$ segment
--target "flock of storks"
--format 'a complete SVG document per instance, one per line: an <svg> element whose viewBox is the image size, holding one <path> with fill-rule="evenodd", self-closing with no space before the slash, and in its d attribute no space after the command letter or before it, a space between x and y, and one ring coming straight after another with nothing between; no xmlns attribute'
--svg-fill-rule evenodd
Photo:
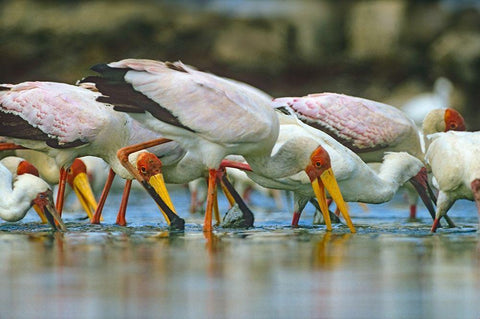
<svg viewBox="0 0 480 319"><path fill-rule="evenodd" d="M294 198L293 226L297 226L302 211L308 202L312 202L322 214L327 230L332 230L329 205L335 201L337 216L341 216L351 232L356 232L345 202L380 203L389 201L401 186L408 191L413 216L419 195L434 219L431 231L436 231L442 216L452 228L454 224L446 213L457 199L464 198L480 203L480 162L475 158L480 152L480 135L476 132L466 132L464 120L458 112L447 107L430 110L420 129L407 114L392 106L362 98L333 93L310 94L302 97L275 98L245 83L199 71L180 62L164 62L136 59L126 59L116 62L91 67L98 75L85 77L75 85L51 82L28 82L0 85L0 155L4 158L0 165L0 218L9 221L20 221L33 204L44 222L49 221L54 230L66 230L61 218L66 182L72 186L92 223L99 223L105 200L116 174L126 180L117 220L120 225L126 225L125 213L132 181L137 179L156 202L172 229L184 229L184 220L176 212L165 183L184 184L200 178L208 178L204 231L212 231L213 216L219 221L216 185L220 184L231 205L237 204L242 214L241 226L253 227L253 214L229 181L227 171L233 168L244 171L252 181L264 187L292 191ZM79 158L86 155L102 158L111 168L98 203L90 187L85 165ZM51 186L57 182L59 186L55 206Z"/></svg>

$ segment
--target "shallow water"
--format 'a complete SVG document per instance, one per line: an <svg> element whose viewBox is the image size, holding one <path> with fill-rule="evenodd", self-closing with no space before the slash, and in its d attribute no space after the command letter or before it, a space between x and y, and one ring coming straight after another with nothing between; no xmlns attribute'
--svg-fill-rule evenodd
<svg viewBox="0 0 480 319"><path fill-rule="evenodd" d="M407 209L400 196L388 204L370 205L367 213L355 204L351 204L351 215L359 233L351 235L345 225L335 225L333 232L325 232L324 226L311 226L312 210L308 207L297 230L289 227L291 216L287 207L279 211L271 200L255 193L251 207L256 217L255 228L247 230L217 229L209 236L201 231L202 217L188 214L188 195L184 189L178 188L171 192L177 209L187 222L185 232L169 232L163 219L150 198L140 192L132 193L127 216L128 228L114 225L120 194L112 194L108 200L103 225L91 225L78 219L81 215L77 213L64 215L69 232L62 234L52 234L47 225L39 225L35 214L31 213L20 223L0 223L0 249L3 261L0 265L0 318L11 318L232 318L480 318L480 248L477 231L477 217L474 203L466 201L457 202L449 214L459 227L452 229L441 229L434 235L429 233L431 219L423 206L418 213L420 219L416 222L406 222ZM226 202L221 202L221 210L226 211Z"/></svg>

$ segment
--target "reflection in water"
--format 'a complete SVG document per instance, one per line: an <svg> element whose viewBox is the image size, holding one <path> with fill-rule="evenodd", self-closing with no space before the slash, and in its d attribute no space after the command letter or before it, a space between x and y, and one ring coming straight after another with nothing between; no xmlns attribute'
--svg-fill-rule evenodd
<svg viewBox="0 0 480 319"><path fill-rule="evenodd" d="M314 267L322 268L327 269L333 269L342 262L345 252L345 245L348 241L348 239L353 235L350 233L338 234L334 234L330 232L326 232L317 243L314 243L314 250L312 254Z"/></svg>
<svg viewBox="0 0 480 319"><path fill-rule="evenodd" d="M385 234L375 235L321 233L314 229L308 230L285 229L216 233L188 232L181 234L146 232L140 234L110 233L69 233L61 234L39 233L32 235L0 233L0 246L3 261L0 270L2 317L89 317L94 318L134 316L149 317L163 316L213 318L239 318L264 314L260 317L284 318L299 317L374 317L382 318L417 317L475 317L479 315L480 280L478 264L478 239L476 234L458 235L411 237Z"/></svg>
<svg viewBox="0 0 480 319"><path fill-rule="evenodd" d="M0 266L0 318L164 318L309 318L314 317L335 318L352 317L381 318L480 317L480 244L475 229L478 217L469 211L459 217L453 212L452 216L463 228L451 230L443 229L436 235L429 235L430 220L413 224L404 223L404 207L397 209L371 205L368 214L352 206L352 216L358 227L358 234L350 234L345 226L338 226L330 233L325 232L323 226L312 228L306 220L303 228L289 228L290 214L272 214L268 212L256 212L256 228L249 230L231 230L219 229L213 233L202 233L200 223L189 219L186 232L167 232L157 209L130 209L131 227L118 227L113 225L117 207L105 214L106 220L103 225L89 225L74 219L66 220L70 232L52 235L36 223L0 224L0 248L2 259ZM188 202L178 204L180 211L188 211ZM312 218L306 213L304 219Z"/></svg>

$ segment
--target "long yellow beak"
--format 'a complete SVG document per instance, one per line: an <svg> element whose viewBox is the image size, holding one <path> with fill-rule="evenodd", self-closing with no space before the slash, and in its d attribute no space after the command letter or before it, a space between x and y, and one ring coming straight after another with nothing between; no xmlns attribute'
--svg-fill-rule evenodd
<svg viewBox="0 0 480 319"><path fill-rule="evenodd" d="M173 204L170 197L164 181L163 175L162 173L158 173L150 178L149 182L158 194L160 197L171 210L177 215ZM171 222L170 220L164 211L159 207L164 217L168 224L169 226Z"/></svg>
<svg viewBox="0 0 480 319"><path fill-rule="evenodd" d="M230 205L230 207L233 207L234 203L235 205L235 200L230 192L224 184L225 183L221 183L221 186L222 190L226 197Z"/></svg>
<svg viewBox="0 0 480 319"><path fill-rule="evenodd" d="M95 212L97 208L97 203L94 196L86 173L80 173L73 179L73 188L82 206L86 212L91 221Z"/></svg>
<svg viewBox="0 0 480 319"><path fill-rule="evenodd" d="M33 207L34 209L37 213L41 220L42 225L43 224L46 224L48 221L44 213L40 207L36 204L34 204Z"/></svg>
<svg viewBox="0 0 480 319"><path fill-rule="evenodd" d="M328 207L327 202L326 194L323 182L318 179L314 179L311 183L313 189L320 207L326 225L327 231L331 231L332 229L330 216Z"/></svg>
<svg viewBox="0 0 480 319"><path fill-rule="evenodd" d="M333 171L331 168L324 171L320 177L323 184L328 191L331 197L335 202L337 206L345 220L351 232L354 233L356 232L355 227L354 227L348 212L348 208L344 200L337 182L334 175ZM326 206L326 199L325 201L324 201ZM328 207L327 212L328 214ZM318 200L318 195L317 198Z"/></svg>

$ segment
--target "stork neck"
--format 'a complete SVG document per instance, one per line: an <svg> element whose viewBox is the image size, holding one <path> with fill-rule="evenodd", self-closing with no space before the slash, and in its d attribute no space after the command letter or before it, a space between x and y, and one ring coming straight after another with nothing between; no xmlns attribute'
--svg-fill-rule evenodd
<svg viewBox="0 0 480 319"><path fill-rule="evenodd" d="M18 189L12 188L12 176L8 170L2 165L0 165L0 194L2 194L0 198L0 218L7 221L17 221L23 218L26 214L31 205L29 200L23 200L25 193L24 191Z"/></svg>
<svg viewBox="0 0 480 319"><path fill-rule="evenodd" d="M435 109L431 111L425 116L422 126L422 128L424 135L426 135L445 131L445 118L444 120L445 113L445 109Z"/></svg>
<svg viewBox="0 0 480 319"><path fill-rule="evenodd" d="M422 127L424 140L425 150L427 150L431 142L428 138L428 135L436 133L445 131L445 118L444 120L445 113L445 109L434 109L428 113L424 119Z"/></svg>
<svg viewBox="0 0 480 319"><path fill-rule="evenodd" d="M253 171L257 174L272 178L280 178L293 175L306 168L308 164L310 155L313 150L309 151L310 147L301 146L305 143L296 139L291 139L282 145L280 149L273 155L267 154L263 154L260 156L245 155L244 157L250 165Z"/></svg>
<svg viewBox="0 0 480 319"><path fill-rule="evenodd" d="M417 159L405 153L393 153L385 156L384 161L380 168L380 173L379 171L378 177L386 183L390 184L396 191L397 189L408 181L419 172L423 164Z"/></svg>

